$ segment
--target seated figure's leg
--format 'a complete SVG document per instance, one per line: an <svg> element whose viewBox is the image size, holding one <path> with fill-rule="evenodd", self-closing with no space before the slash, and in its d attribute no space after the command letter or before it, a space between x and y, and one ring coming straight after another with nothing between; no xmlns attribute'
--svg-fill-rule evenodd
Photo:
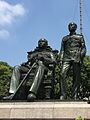
<svg viewBox="0 0 90 120"><path fill-rule="evenodd" d="M25 66L21 66L17 65L19 66L15 66L12 74L11 80L9 93L14 93L16 90L20 82L20 78L22 73L27 73L29 69Z"/></svg>
<svg viewBox="0 0 90 120"><path fill-rule="evenodd" d="M20 66L18 65L14 67L11 79L10 88L9 92L10 96L5 97L2 99L12 99L13 95L16 91L18 86L19 86L20 80L20 79L22 72L27 72L28 70L28 68L24 66Z"/></svg>
<svg viewBox="0 0 90 120"><path fill-rule="evenodd" d="M30 100L28 99L32 99L32 93L35 95L37 95L38 90L41 84L44 73L44 72L46 68L42 62L43 61L39 61L38 63L38 67L36 73L32 84L30 90L29 89L30 94L29 94L27 99Z"/></svg>
<svg viewBox="0 0 90 120"><path fill-rule="evenodd" d="M15 66L12 74L11 80L9 93L14 93L16 90L19 84L20 76L20 66Z"/></svg>
<svg viewBox="0 0 90 120"><path fill-rule="evenodd" d="M9 93L10 95L2 98L5 100L9 100L12 99L13 95L17 88L19 84L20 76L20 66L15 66L13 70L12 76L11 79L10 88Z"/></svg>

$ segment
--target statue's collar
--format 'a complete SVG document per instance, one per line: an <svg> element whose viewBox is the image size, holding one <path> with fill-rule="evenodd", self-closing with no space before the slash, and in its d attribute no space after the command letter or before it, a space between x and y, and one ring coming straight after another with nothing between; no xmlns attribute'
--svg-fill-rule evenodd
<svg viewBox="0 0 90 120"><path fill-rule="evenodd" d="M71 32L69 35L71 36L72 35L76 35L76 32Z"/></svg>
<svg viewBox="0 0 90 120"><path fill-rule="evenodd" d="M38 47L35 47L37 48L33 51L40 51L38 52L43 51L52 51L52 48L49 46L47 46L47 47L43 49Z"/></svg>

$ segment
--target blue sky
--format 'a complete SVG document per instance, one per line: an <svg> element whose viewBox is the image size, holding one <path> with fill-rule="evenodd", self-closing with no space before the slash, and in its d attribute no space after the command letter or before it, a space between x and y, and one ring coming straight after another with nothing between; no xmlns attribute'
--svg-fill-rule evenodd
<svg viewBox="0 0 90 120"><path fill-rule="evenodd" d="M78 27L77 32L78 34L80 32L79 12L79 0L0 0L0 60L3 61L7 62L9 65L14 66L18 64L20 64L25 61L27 61L27 52L33 50L37 45L39 39L41 38L45 38L48 40L49 44L53 49L57 49L58 50L60 49L62 37L68 34L68 28L67 30L68 23L73 21L77 23ZM90 9L90 0L82 0L83 2L83 34L85 39L87 50L87 55L90 55L90 50L89 52L90 46L90 42L89 37L90 33L90 13L89 15Z"/></svg>

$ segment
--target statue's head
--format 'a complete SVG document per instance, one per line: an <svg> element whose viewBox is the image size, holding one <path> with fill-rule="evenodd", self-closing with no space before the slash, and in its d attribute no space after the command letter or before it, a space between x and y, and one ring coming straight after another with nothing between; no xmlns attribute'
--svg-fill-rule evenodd
<svg viewBox="0 0 90 120"><path fill-rule="evenodd" d="M77 28L77 24L73 22L71 22L70 24L69 22L68 28L70 32L75 32Z"/></svg>
<svg viewBox="0 0 90 120"><path fill-rule="evenodd" d="M46 48L48 45L48 41L46 39L42 38L38 41L38 47L41 48Z"/></svg>

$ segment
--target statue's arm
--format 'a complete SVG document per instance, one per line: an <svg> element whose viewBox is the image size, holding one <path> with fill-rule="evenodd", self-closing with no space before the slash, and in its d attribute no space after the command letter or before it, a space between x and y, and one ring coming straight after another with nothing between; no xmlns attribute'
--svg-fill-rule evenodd
<svg viewBox="0 0 90 120"><path fill-rule="evenodd" d="M86 47L84 37L82 35L81 40L81 59L83 59L85 57L86 53Z"/></svg>
<svg viewBox="0 0 90 120"><path fill-rule="evenodd" d="M28 54L27 58L29 63L30 61L32 63L36 61L38 54L37 52L33 52L30 54Z"/></svg>
<svg viewBox="0 0 90 120"><path fill-rule="evenodd" d="M55 64L56 62L55 55L51 52L49 52L43 56L43 62L49 64Z"/></svg>
<svg viewBox="0 0 90 120"><path fill-rule="evenodd" d="M60 61L62 63L64 55L64 39L66 38L63 38L61 43L61 47L59 55Z"/></svg>

